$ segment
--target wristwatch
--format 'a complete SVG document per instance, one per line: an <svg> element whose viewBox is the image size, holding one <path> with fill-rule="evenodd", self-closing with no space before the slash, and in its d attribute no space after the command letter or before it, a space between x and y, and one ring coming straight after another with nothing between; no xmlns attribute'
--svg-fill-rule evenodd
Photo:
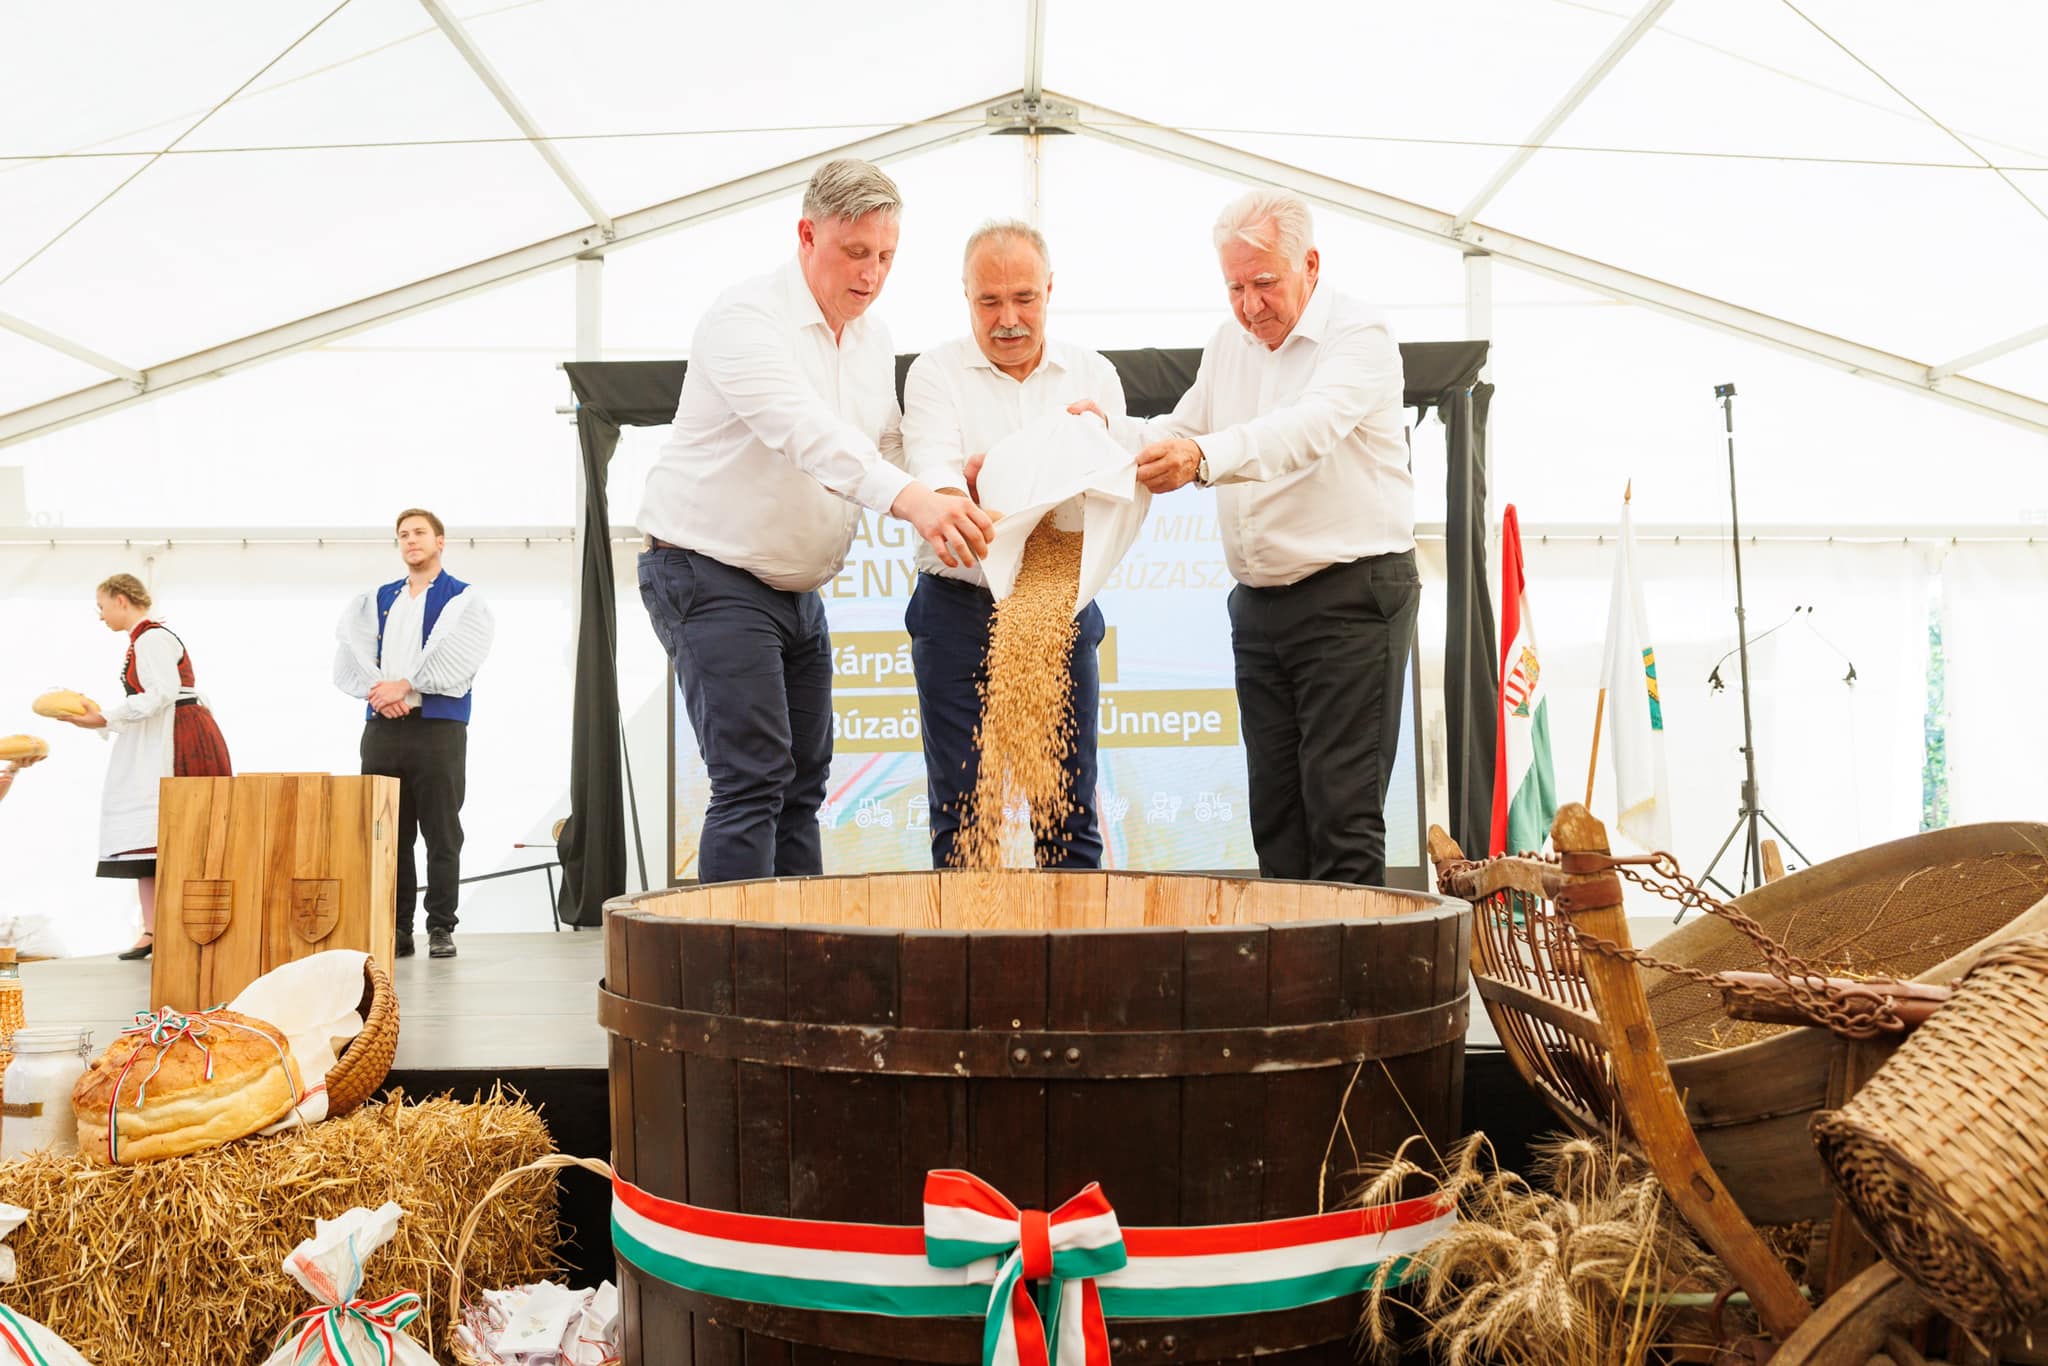
<svg viewBox="0 0 2048 1366"><path fill-rule="evenodd" d="M1201 453L1198 462L1195 475L1195 480L1197 484L1205 488L1210 486L1210 468L1206 453Z"/></svg>

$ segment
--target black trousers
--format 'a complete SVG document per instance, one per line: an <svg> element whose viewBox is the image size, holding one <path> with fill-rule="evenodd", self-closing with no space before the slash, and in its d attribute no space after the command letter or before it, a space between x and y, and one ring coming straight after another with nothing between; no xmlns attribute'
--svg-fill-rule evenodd
<svg viewBox="0 0 2048 1366"><path fill-rule="evenodd" d="M367 720L359 749L363 774L389 776L400 779L396 900L396 928L405 933L413 932L419 891L414 851L416 835L424 835L427 853L426 928L451 931L456 928L463 832L459 815L465 792L467 723L454 719L427 719L415 711L400 719L377 717Z"/></svg>
<svg viewBox="0 0 2048 1366"><path fill-rule="evenodd" d="M1378 885L1385 881L1385 802L1398 743L1421 588L1412 552L1401 552L1330 567L1294 584L1275 588L1235 587L1229 597L1237 691L1248 767L1250 820L1261 876Z"/></svg>
<svg viewBox="0 0 2048 1366"><path fill-rule="evenodd" d="M702 825L696 871L700 883L822 873L822 840L816 816L826 796L833 747L830 637L820 594L774 589L749 573L693 551L657 545L639 557L640 589L649 617L674 666L690 724L711 781L711 795Z"/></svg>
<svg viewBox="0 0 2048 1366"><path fill-rule="evenodd" d="M986 660L995 608L986 587L927 573L920 575L905 613L918 695L930 814L933 867L954 867L955 845L978 779L980 751L974 740L982 719L978 688L987 681ZM1098 648L1106 630L1100 606L1092 602L1079 614L1076 640L1070 654L1069 700L1075 723L1074 750L1063 765L1072 811L1051 838L1035 842L1035 861L1039 867L1099 869L1103 848L1096 807L1099 682Z"/></svg>

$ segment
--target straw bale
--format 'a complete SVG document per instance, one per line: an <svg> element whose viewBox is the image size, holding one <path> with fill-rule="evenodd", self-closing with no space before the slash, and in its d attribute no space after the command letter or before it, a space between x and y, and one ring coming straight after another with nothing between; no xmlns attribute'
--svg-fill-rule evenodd
<svg viewBox="0 0 2048 1366"><path fill-rule="evenodd" d="M199 1154L126 1166L98 1165L78 1156L34 1154L0 1166L0 1199L29 1209L31 1218L9 1240L19 1259L18 1281L6 1288L8 1305L59 1332L98 1366L227 1366L262 1362L291 1318L313 1305L280 1268L290 1251L314 1232L314 1220L394 1200L407 1211L394 1240L368 1260L365 1297L412 1289L424 1297L425 1310L410 1332L451 1361L435 1332L445 1321L452 1258L462 1222L496 1177L552 1150L552 1141L536 1109L496 1090L482 1102L463 1103L446 1096L408 1105L401 1092L305 1130L242 1141ZM555 1175L548 1171L524 1181L487 1207L471 1246L467 1270L472 1285L499 1286L536 1282L561 1271Z"/></svg>

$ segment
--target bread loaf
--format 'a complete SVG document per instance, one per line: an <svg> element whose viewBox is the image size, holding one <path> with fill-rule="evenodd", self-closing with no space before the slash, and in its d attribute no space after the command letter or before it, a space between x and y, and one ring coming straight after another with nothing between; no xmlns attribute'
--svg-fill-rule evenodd
<svg viewBox="0 0 2048 1366"><path fill-rule="evenodd" d="M61 718L82 716L97 709L97 704L82 694L68 689L59 689L42 693L31 705L37 715L53 718Z"/></svg>
<svg viewBox="0 0 2048 1366"><path fill-rule="evenodd" d="M41 759L47 757L49 752L47 743L39 737L24 734L0 737L0 762Z"/></svg>
<svg viewBox="0 0 2048 1366"><path fill-rule="evenodd" d="M301 1083L284 1035L266 1022L225 1010L185 1017L165 1007L145 1032L124 1033L96 1060L74 1089L73 1101L82 1153L125 1164L201 1151L256 1132L286 1115L298 1098ZM206 1077L211 1052L212 1078Z"/></svg>

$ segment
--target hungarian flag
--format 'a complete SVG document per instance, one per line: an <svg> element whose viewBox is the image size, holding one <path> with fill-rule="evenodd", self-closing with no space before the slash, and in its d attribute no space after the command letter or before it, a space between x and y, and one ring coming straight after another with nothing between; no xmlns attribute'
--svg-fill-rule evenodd
<svg viewBox="0 0 2048 1366"><path fill-rule="evenodd" d="M1502 595L1500 687L1490 843L1490 854L1537 851L1545 845L1558 804L1551 754L1546 696L1541 681L1541 664L1527 596L1518 519L1512 504L1505 509L1501 546Z"/></svg>
<svg viewBox="0 0 2048 1366"><path fill-rule="evenodd" d="M1664 723L1654 651L1637 568L1629 499L1625 497L1617 544L1617 554L1602 675L1609 748L1614 773L1619 829L1638 845L1651 851L1671 848L1669 787L1664 750Z"/></svg>

